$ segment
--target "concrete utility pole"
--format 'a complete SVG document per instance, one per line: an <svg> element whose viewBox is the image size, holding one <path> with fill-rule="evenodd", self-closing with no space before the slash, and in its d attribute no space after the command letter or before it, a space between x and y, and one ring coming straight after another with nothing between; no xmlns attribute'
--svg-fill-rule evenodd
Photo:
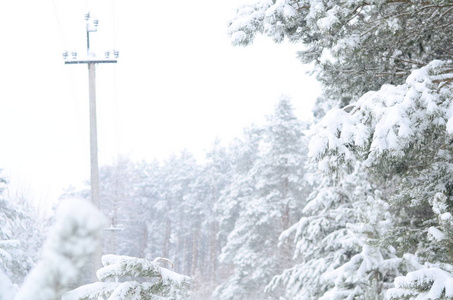
<svg viewBox="0 0 453 300"><path fill-rule="evenodd" d="M117 63L117 59L119 55L119 51L113 50L113 58L111 58L110 52L105 52L105 59L97 59L95 53L90 50L90 33L97 31L99 21L97 19L91 20L90 12L85 15L86 24L87 42L87 54L86 58L80 59L77 58L77 52L72 52L70 58L67 52L63 53L63 57L65 60L65 64L88 64L89 84L89 97L90 119L90 146L91 168L91 201L98 209L100 208L99 193L99 172L98 159L97 136L96 99L96 84L95 79L96 64L103 63Z"/></svg>
<svg viewBox="0 0 453 300"><path fill-rule="evenodd" d="M87 53L86 58L80 59L77 58L77 52L72 52L70 58L67 52L63 53L63 57L65 60L65 64L88 64L89 86L89 101L90 123L90 146L91 168L91 200L94 206L100 209L99 190L99 172L98 159L97 138L96 103L96 87L95 74L96 64L103 63L117 63L117 59L119 55L119 51L113 50L113 58L111 58L110 52L105 52L105 59L97 59L95 53L90 48L90 33L97 31L99 21L97 19L91 20L90 12L85 15L86 24L87 42ZM99 244L93 257L93 270L92 274L93 282L97 280L96 272L101 266L101 247Z"/></svg>

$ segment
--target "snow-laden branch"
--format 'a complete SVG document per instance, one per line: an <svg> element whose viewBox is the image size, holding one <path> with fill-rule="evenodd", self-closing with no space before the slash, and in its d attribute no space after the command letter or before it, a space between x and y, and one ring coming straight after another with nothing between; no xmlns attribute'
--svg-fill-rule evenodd
<svg viewBox="0 0 453 300"><path fill-rule="evenodd" d="M133 276L134 277L156 277L160 278L162 282L181 285L187 283L190 279L186 276L184 276L167 269L159 266L158 262L134 257L113 255L111 254L102 256L102 263L105 266L97 271L97 276L99 280L103 281L109 278L117 278Z"/></svg>
<svg viewBox="0 0 453 300"><path fill-rule="evenodd" d="M86 285L69 292L64 295L63 300L82 300L97 299L100 297L111 300L140 300L145 299L150 300L173 299L187 299L187 289L190 284L190 278L176 273L165 268L159 266L158 261L162 260L169 261L166 259L160 258L154 261L134 257L113 255L111 254L102 256L102 261L103 267L97 271L97 276L101 282ZM140 282L133 280L122 281L124 277L128 278L133 277L147 277L149 282ZM110 279L115 280L115 282L103 282Z"/></svg>
<svg viewBox="0 0 453 300"><path fill-rule="evenodd" d="M397 277L395 280L395 288L389 290L387 294L389 299L429 299L433 300L440 299L449 299L453 298L453 275L449 272L437 267L433 267L429 268L427 267L420 270L410 272L405 276Z"/></svg>
<svg viewBox="0 0 453 300"><path fill-rule="evenodd" d="M452 90L447 84L453 76L450 62L434 61L426 66L412 72L405 84L397 86L385 85L378 91L368 92L355 103L343 109L332 109L319 124L309 146L309 156L319 162L320 170L327 172L349 162L364 158L370 165L377 162L384 157L400 157L404 155L406 148L417 147L416 143L433 126L443 127L447 134L453 133L453 106L451 102Z"/></svg>
<svg viewBox="0 0 453 300"><path fill-rule="evenodd" d="M69 290L69 286L77 281L82 269L86 264L94 253L98 244L100 235L104 224L104 217L96 208L86 201L82 200L67 200L59 204L56 215L56 222L52 231L43 247L43 252L41 260L32 271L26 279L15 300L27 300L31 299L40 300L60 300L63 293Z"/></svg>

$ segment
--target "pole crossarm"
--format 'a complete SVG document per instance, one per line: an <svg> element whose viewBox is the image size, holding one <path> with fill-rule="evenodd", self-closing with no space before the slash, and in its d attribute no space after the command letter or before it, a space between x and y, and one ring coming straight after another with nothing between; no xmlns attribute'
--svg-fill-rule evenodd
<svg viewBox="0 0 453 300"><path fill-rule="evenodd" d="M88 64L93 63L97 64L102 63L117 63L117 60L115 59L104 59L98 60L94 59L91 59L87 60L67 60L66 59L65 64Z"/></svg>

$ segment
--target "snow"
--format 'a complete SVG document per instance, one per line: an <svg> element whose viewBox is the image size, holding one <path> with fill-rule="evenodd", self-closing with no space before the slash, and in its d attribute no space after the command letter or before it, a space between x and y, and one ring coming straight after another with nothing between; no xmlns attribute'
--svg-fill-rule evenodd
<svg viewBox="0 0 453 300"><path fill-rule="evenodd" d="M325 172L339 164L344 164L355 157L356 151L349 146L353 145L361 149L369 147L368 163L372 165L378 156L387 155L398 157L404 154L404 149L413 146L413 138L424 131L430 126L442 126L447 123L447 132L451 132L453 127L452 115L453 109L449 101L451 94L448 88L437 88L432 81L440 79L439 75L435 75L444 66L446 62L434 61L425 67L413 71L408 77L405 84L399 86L385 85L378 91L372 91L365 94L355 103L342 109L334 109L328 112L315 129L309 148L309 157L318 161L320 170ZM446 74L441 78L450 78Z"/></svg>
<svg viewBox="0 0 453 300"><path fill-rule="evenodd" d="M446 124L446 128L448 133L453 134L453 103L448 107L447 114L448 120Z"/></svg>
<svg viewBox="0 0 453 300"><path fill-rule="evenodd" d="M331 29L334 25L338 24L339 20L337 16L339 11L338 7L336 7L333 9L328 10L325 17L324 18L320 18L317 22L318 27L323 31L325 32Z"/></svg>
<svg viewBox="0 0 453 300"><path fill-rule="evenodd" d="M153 299L184 299L184 290L190 281L189 277L179 274L159 266L158 262L139 258L109 254L102 257L102 261L103 267L97 271L97 276L101 282L86 285L66 293L61 300L98 299L99 296L106 297L110 300L122 300L126 299L133 300L141 300L141 294L146 293ZM152 282L145 282L141 283L134 280L124 280L125 276L126 278L137 277L143 278L146 277ZM105 282L110 279L116 280L114 282ZM157 260L166 260L160 258Z"/></svg>
<svg viewBox="0 0 453 300"><path fill-rule="evenodd" d="M445 239L446 237L446 236L443 232L438 229L434 227L430 227L428 230L428 233L437 241L441 241Z"/></svg>
<svg viewBox="0 0 453 300"><path fill-rule="evenodd" d="M444 213L440 215L440 219L443 221L450 221L452 220L452 216L451 213L447 212Z"/></svg>
<svg viewBox="0 0 453 300"><path fill-rule="evenodd" d="M17 289L11 282L4 272L0 269L0 300L9 300L13 299L13 297Z"/></svg>
<svg viewBox="0 0 453 300"><path fill-rule="evenodd" d="M65 200L60 203L56 212L56 222L48 238L43 247L43 253L40 261L27 277L15 300L27 300L31 299L40 300L59 300L63 294L68 290L69 285L76 281L82 269L95 251L99 242L100 234L105 223L103 215L91 204L84 200L75 199L73 200Z"/></svg>
<svg viewBox="0 0 453 300"><path fill-rule="evenodd" d="M105 297L110 295L111 291L120 285L120 283L114 282L98 282L86 285L85 285L74 290L68 292L63 295L62 300L75 300L82 299L85 297L89 299L97 299L100 297Z"/></svg>
<svg viewBox="0 0 453 300"><path fill-rule="evenodd" d="M162 276L162 269L156 262L152 262L147 260L126 256L120 256L109 254L111 255L104 255L102 258L102 263L105 266L97 271L97 277L102 281L108 278L117 278L131 276L139 276L139 274L149 276L155 276L159 277ZM175 273L175 281L183 281L185 277L177 277L181 275Z"/></svg>
<svg viewBox="0 0 453 300"><path fill-rule="evenodd" d="M442 299L443 293L445 297L453 297L453 279L452 274L439 268L423 268L423 269L408 273L406 276L397 277L395 280L395 288L391 289L387 292L388 299L397 299L402 295L413 295L418 294L418 296L412 299L433 299Z"/></svg>
<svg viewBox="0 0 453 300"><path fill-rule="evenodd" d="M2 262L2 264L7 263L5 262L10 262L12 258L10 254L6 251L1 248L0 249L0 262ZM1 243L0 246L2 246Z"/></svg>

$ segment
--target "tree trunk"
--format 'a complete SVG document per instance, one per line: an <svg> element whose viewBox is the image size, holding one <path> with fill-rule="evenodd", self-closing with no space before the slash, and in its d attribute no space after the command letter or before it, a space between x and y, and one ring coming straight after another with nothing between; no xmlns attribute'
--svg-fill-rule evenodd
<svg viewBox="0 0 453 300"><path fill-rule="evenodd" d="M171 230L171 226L170 221L168 218L166 221L166 227L164 239L163 246L163 257L165 258L169 258L169 249Z"/></svg>
<svg viewBox="0 0 453 300"><path fill-rule="evenodd" d="M219 224L215 221L214 220L211 224L210 245L210 270L209 275L211 280L214 284L216 283L217 263L218 250L217 243L217 236Z"/></svg>
<svg viewBox="0 0 453 300"><path fill-rule="evenodd" d="M198 266L198 246L200 233L200 229L198 228L195 232L192 242L192 264L191 262L192 269L190 275L194 275L197 270Z"/></svg>

